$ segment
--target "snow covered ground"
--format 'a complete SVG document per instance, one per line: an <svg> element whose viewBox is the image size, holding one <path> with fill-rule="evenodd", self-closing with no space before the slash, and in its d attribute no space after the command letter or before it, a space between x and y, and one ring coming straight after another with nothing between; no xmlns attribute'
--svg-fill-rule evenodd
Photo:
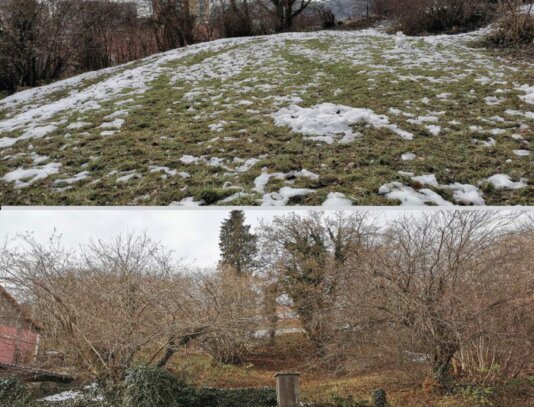
<svg viewBox="0 0 534 407"><path fill-rule="evenodd" d="M534 204L530 147L534 139L534 64L506 60L466 45L488 32L413 38L402 35L391 36L374 30L297 33L252 38L226 39L175 50L126 65L86 74L0 99L0 204L23 204L252 205L449 205L453 204L484 205Z"/></svg>
<svg viewBox="0 0 534 407"><path fill-rule="evenodd" d="M67 390L59 393L44 397L38 400L38 402L47 402L47 404L51 404L68 401L84 400L89 401L100 401L104 400L103 396L98 394L99 390L96 384L87 385L82 388L82 390Z"/></svg>

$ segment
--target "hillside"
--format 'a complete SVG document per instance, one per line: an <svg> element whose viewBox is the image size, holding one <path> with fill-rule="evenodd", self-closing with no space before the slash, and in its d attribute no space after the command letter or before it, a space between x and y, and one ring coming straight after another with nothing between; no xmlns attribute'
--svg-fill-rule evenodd
<svg viewBox="0 0 534 407"><path fill-rule="evenodd" d="M15 205L93 205L102 204L175 205L217 204L241 205L342 204L348 205L451 204L500 205L533 204L532 162L528 143L534 141L534 65L502 59L485 50L469 48L468 43L483 35L484 31L465 35L398 38L373 30L281 34L272 36L222 40L190 46L111 69L88 73L43 87L27 90L0 100L0 203Z"/></svg>

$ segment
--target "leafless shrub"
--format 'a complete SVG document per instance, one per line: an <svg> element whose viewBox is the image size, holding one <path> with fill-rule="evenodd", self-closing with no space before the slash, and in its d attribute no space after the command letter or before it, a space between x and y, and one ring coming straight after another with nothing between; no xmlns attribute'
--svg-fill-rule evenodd
<svg viewBox="0 0 534 407"><path fill-rule="evenodd" d="M367 287L359 306L365 311L351 324L361 329L374 326L402 333L402 339L409 335L412 348L407 350L430 355L433 377L438 387L446 387L451 380L452 360L465 352L462 362L467 366L468 355L476 344L489 347L490 353L482 358L485 369L495 369L503 357L495 346L499 332L507 332L512 342L507 351L519 356L532 351L530 341L525 341L531 322L523 313L531 307L531 292L532 272L517 264L532 264L532 257L526 257L522 246L516 244L513 231L519 215L471 212L443 212L411 217L396 222L383 233L380 244L354 265L355 278ZM513 329L503 317L512 313L518 316Z"/></svg>
<svg viewBox="0 0 534 407"><path fill-rule="evenodd" d="M518 0L500 0L499 8L496 31L492 33L487 37L486 41L489 45L508 48L510 47L533 46L534 42L534 4L526 5L521 8L522 2Z"/></svg>
<svg viewBox="0 0 534 407"><path fill-rule="evenodd" d="M31 302L35 315L43 324L46 346L64 353L69 363L90 372L97 377L117 382L122 380L126 371L134 361L143 361L163 366L178 347L206 330L207 319L198 314L198 300L191 296L194 281L180 272L180 268L173 264L169 253L147 237L130 235L119 237L113 243L95 242L85 248L82 256L65 251L58 240L52 239L48 245L41 245L29 236L25 236L26 249L21 251L6 250L2 255L0 266L6 281L22 290L20 294Z"/></svg>
<svg viewBox="0 0 534 407"><path fill-rule="evenodd" d="M260 323L258 308L258 299L257 284L252 276L244 274L239 276L233 269L221 269L214 273L199 274L195 277L197 288L198 302L203 305L200 312L210 320L211 330L199 340L201 348L218 361L227 364L233 364L241 362L245 354L250 348L251 341Z"/></svg>
<svg viewBox="0 0 534 407"><path fill-rule="evenodd" d="M72 11L70 7L62 5L59 1L53 0L40 1L34 0L8 0L0 6L0 79L0 90L6 90L13 91L20 87L35 86L60 77L67 67L69 60L69 53L67 49L66 25Z"/></svg>
<svg viewBox="0 0 534 407"><path fill-rule="evenodd" d="M152 12L150 21L159 51L165 51L194 43L194 22L196 17L191 9L189 0L147 0L150 8Z"/></svg>
<svg viewBox="0 0 534 407"><path fill-rule="evenodd" d="M377 0L375 6L376 12L394 19L398 25L394 28L403 31L407 34L413 35L426 33L457 32L467 31L480 26L489 22L493 15L497 1L473 0L395 0L391 1L385 0Z"/></svg>

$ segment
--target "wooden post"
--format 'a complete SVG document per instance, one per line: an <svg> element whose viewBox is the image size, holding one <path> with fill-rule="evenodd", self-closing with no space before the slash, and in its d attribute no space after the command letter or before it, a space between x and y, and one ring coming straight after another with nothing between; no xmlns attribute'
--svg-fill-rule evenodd
<svg viewBox="0 0 534 407"><path fill-rule="evenodd" d="M386 395L386 391L382 389L375 389L372 394L373 406L374 407L387 407L388 405Z"/></svg>
<svg viewBox="0 0 534 407"><path fill-rule="evenodd" d="M286 372L282 372L275 375L276 381L276 385L277 401L278 407L299 407L299 373Z"/></svg>

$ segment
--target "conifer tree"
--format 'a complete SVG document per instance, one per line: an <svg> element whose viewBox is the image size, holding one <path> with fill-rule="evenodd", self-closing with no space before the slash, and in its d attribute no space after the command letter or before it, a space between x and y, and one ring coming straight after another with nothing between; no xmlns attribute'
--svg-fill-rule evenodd
<svg viewBox="0 0 534 407"><path fill-rule="evenodd" d="M220 230L220 238L219 245L221 252L221 260L219 264L233 268L238 275L253 272L257 250L256 244L257 238L250 230L250 225L246 225L244 212L240 210L232 210L229 218L223 221Z"/></svg>

